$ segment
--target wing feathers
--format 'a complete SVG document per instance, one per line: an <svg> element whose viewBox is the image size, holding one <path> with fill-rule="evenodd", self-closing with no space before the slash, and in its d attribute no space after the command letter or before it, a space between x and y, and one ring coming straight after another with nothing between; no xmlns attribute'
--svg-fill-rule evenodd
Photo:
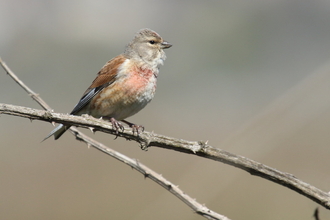
<svg viewBox="0 0 330 220"><path fill-rule="evenodd" d="M120 66L127 58L122 55L119 55L106 63L103 67L98 73L98 75L93 82L89 88L89 89L101 86L102 85L111 82L113 82L117 74L117 71Z"/></svg>
<svg viewBox="0 0 330 220"><path fill-rule="evenodd" d="M98 75L94 80L89 88L87 89L78 103L74 108L70 114L76 115L74 114L76 114L86 106L92 99L96 95L106 87L110 85L115 81L118 70L118 69L123 62L127 59L123 55L119 55L106 63L103 67L98 73Z"/></svg>

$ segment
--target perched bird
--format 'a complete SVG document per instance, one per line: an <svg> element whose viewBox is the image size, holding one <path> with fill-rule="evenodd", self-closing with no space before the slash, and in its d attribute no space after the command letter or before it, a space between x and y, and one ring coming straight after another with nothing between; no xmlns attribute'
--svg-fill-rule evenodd
<svg viewBox="0 0 330 220"><path fill-rule="evenodd" d="M139 133L139 130L145 127L139 126L124 120L140 111L151 101L154 96L156 88L156 83L160 65L163 65L166 56L164 50L173 46L164 40L159 34L149 29L141 29L135 36L131 42L127 45L123 54L119 55L107 62L99 72L89 88L85 92L80 100L70 114L77 115L87 114L97 118L109 120L117 133L119 129L124 130L124 126L118 121L122 121L132 127L133 131ZM44 140L54 135L55 140L61 137L64 132L70 128L70 125L59 124Z"/></svg>

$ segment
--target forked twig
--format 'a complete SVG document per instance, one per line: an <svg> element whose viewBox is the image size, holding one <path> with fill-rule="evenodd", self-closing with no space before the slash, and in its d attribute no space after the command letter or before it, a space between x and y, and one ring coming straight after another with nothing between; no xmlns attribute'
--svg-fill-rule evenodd
<svg viewBox="0 0 330 220"><path fill-rule="evenodd" d="M167 190L186 204L198 214L208 219L221 220L231 220L225 216L219 214L209 209L205 206L197 202L192 198L186 194L176 186L166 179L161 175L157 173L143 164L116 151L100 143L77 130L75 127L71 127L70 131L75 135L76 139L85 142L89 146L91 146L122 162L123 162L144 175L147 178L149 178ZM50 111L44 114L45 115L51 114L52 109L50 107L39 95L35 93L18 78L2 60L0 57L0 64L11 78L16 82L44 109ZM5 112L0 110L0 114Z"/></svg>

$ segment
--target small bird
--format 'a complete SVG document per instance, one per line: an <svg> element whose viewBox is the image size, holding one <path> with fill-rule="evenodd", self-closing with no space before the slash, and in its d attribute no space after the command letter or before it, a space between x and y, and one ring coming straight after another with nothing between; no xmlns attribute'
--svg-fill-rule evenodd
<svg viewBox="0 0 330 220"><path fill-rule="evenodd" d="M77 115L87 114L97 118L101 118L110 121L117 134L119 129L124 130L123 126L119 121L126 123L138 134L145 127L123 120L135 114L145 107L153 98L155 94L157 78L159 71L159 67L163 64L166 57L164 50L173 46L164 40L161 36L154 31L146 28L140 30L126 47L124 53L115 57L106 63L99 72L89 88L85 92L78 103L74 108L70 114ZM64 132L70 128L70 125L59 124L44 140L53 135L56 141Z"/></svg>

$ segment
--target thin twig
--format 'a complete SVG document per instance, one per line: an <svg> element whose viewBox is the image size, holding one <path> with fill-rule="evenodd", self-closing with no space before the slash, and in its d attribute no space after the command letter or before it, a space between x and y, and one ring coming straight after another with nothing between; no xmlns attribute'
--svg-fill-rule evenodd
<svg viewBox="0 0 330 220"><path fill-rule="evenodd" d="M119 133L119 136L129 140L133 140L139 143L144 149L153 146L169 149L202 157L207 158L234 166L244 170L253 175L259 176L289 188L307 197L328 209L330 209L330 194L322 191L317 188L298 179L291 174L282 172L252 160L211 146L200 141L188 141L165 136L145 131L138 136L134 135L130 129L127 129ZM117 133L112 128L111 124L103 120L94 118L90 116L75 116L64 114L54 113L46 111L0 103L0 113L23 117L33 120L38 120L61 123L87 128L93 128L94 130L112 134Z"/></svg>
<svg viewBox="0 0 330 220"><path fill-rule="evenodd" d="M40 106L46 110L52 111L50 110L52 110L48 104L42 99L40 98L38 94L34 92L19 79L11 70L2 60L0 57L0 63L3 68L12 79L17 83L37 102Z"/></svg>
<svg viewBox="0 0 330 220"><path fill-rule="evenodd" d="M176 186L167 180L161 175L139 162L124 155L100 143L77 130L75 127L71 127L70 130L76 137L76 139L85 142L89 146L91 146L124 163L130 166L136 170L141 173L147 178L149 178L167 190L186 204L198 214L208 219L217 220L231 220L225 216L219 214L209 209L205 206L197 202L192 198L184 193ZM47 111L43 111L42 117L46 119L53 115L52 110L48 104L38 95L34 92L20 80L0 58L0 63L7 73L36 101ZM12 112L8 109L12 106L10 105L0 104L3 108L0 110L0 114L5 113ZM13 115L24 117L22 112L16 111ZM86 117L89 119L86 121L93 119L92 117ZM133 133L130 137L135 137ZM115 134L114 129L111 133ZM35 109L34 112L40 111ZM33 119L26 115L28 118ZM45 120L48 121L53 121L51 120ZM29 108L25 108L26 110Z"/></svg>
<svg viewBox="0 0 330 220"><path fill-rule="evenodd" d="M184 193L178 186L176 186L162 176L138 161L130 158L116 151L111 149L80 132L77 132L76 138L85 142L89 144L95 148L126 164L130 166L139 172L144 175L144 177L152 180L170 192L177 197L192 209L198 214L208 219L230 220L228 218L213 211L204 206L197 202L189 196Z"/></svg>

